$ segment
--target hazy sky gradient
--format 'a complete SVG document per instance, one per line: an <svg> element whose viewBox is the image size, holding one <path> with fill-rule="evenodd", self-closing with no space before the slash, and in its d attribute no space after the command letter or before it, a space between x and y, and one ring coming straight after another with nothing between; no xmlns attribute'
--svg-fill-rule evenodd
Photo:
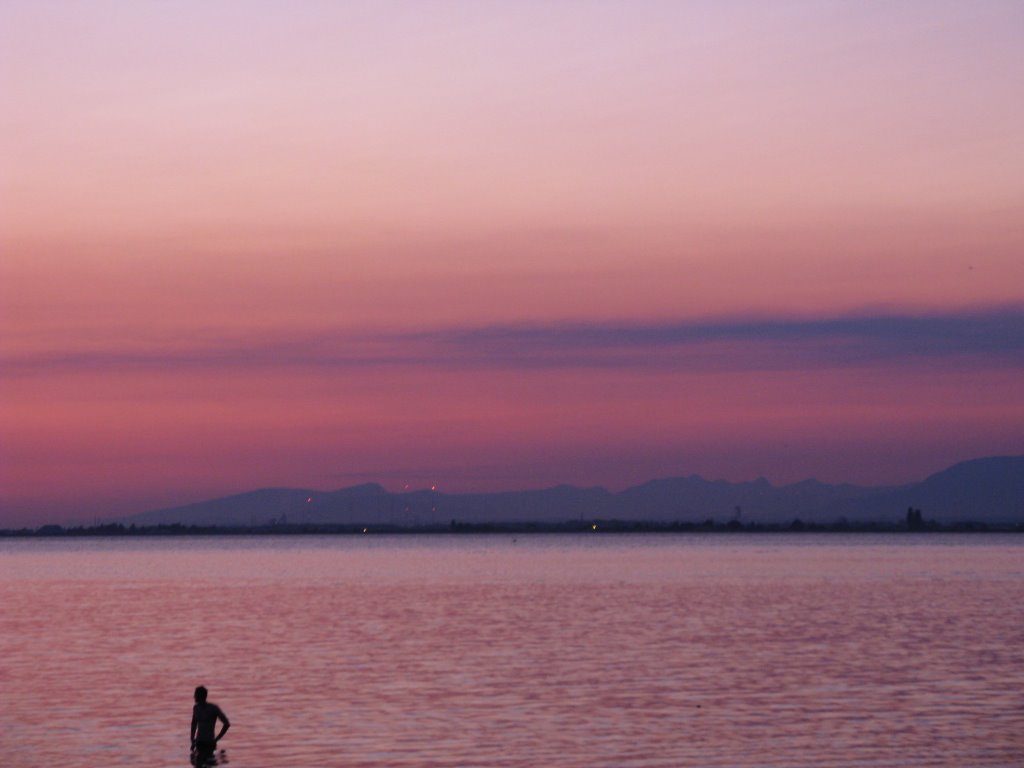
<svg viewBox="0 0 1024 768"><path fill-rule="evenodd" d="M333 487L364 480L465 490L599 482L614 488L657 475L903 482L972 456L1024 452L1024 54L1024 4L994 2L793 2L81 3L0 3L0 386L0 525L103 516L268 485Z"/></svg>

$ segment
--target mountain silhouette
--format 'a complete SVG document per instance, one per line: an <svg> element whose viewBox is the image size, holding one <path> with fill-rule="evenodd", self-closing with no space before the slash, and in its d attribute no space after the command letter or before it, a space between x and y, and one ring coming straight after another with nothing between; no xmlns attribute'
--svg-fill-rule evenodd
<svg viewBox="0 0 1024 768"><path fill-rule="evenodd" d="M511 523L558 523L580 520L613 520L644 522L700 522L711 518L720 524L737 518L744 523L785 523L797 518L808 523L832 524L836 521L894 523L901 521L910 507L922 510L925 519L945 524L965 522L1024 523L1024 456L980 458L956 464L917 483L898 486L875 487L823 483L812 479L777 487L763 478L748 482L709 481L697 475L657 479L614 493L600 487L584 488L562 485L544 489L487 493L449 494L428 490L394 493L373 482L328 492L311 489L267 488L183 506L145 512L123 520L138 525L174 524L212 526L260 526L277 524L420 525Z"/></svg>
<svg viewBox="0 0 1024 768"><path fill-rule="evenodd" d="M1024 456L1009 457L989 457L962 462L930 476L919 483L850 500L846 515L851 519L896 520L911 507L922 509L925 519L947 524L960 522L1015 523L1024 521Z"/></svg>

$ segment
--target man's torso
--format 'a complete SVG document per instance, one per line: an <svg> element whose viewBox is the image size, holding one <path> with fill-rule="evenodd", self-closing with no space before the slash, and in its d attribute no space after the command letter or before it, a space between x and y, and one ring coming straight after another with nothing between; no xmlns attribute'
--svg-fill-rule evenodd
<svg viewBox="0 0 1024 768"><path fill-rule="evenodd" d="M194 704L194 716L197 724L196 735L197 742L203 742L212 744L215 740L215 728L217 720L221 716L221 712L217 705L210 703Z"/></svg>

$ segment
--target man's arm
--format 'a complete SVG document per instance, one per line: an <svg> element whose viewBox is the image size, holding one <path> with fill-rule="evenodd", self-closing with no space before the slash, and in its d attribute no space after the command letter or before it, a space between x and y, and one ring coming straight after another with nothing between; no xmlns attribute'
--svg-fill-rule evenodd
<svg viewBox="0 0 1024 768"><path fill-rule="evenodd" d="M215 743L220 741L219 740L223 737L230 727L230 723L225 714L218 707L217 717L222 723L222 727L219 733L215 738Z"/></svg>
<svg viewBox="0 0 1024 768"><path fill-rule="evenodd" d="M193 713L191 722L190 733L190 741L193 745L195 742L195 738L197 727L197 719L196 715L195 708L193 708Z"/></svg>

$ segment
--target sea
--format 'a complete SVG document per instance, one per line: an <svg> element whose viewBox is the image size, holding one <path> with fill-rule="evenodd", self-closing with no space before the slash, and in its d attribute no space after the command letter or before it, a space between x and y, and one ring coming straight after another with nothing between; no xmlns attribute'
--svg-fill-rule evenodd
<svg viewBox="0 0 1024 768"><path fill-rule="evenodd" d="M14 767L188 766L193 689L202 683L231 722L219 746L218 763L238 767L436 768L943 767L1024 766L1024 536L1012 534L609 534L598 531L584 534L398 535L0 539L0 765Z"/></svg>

